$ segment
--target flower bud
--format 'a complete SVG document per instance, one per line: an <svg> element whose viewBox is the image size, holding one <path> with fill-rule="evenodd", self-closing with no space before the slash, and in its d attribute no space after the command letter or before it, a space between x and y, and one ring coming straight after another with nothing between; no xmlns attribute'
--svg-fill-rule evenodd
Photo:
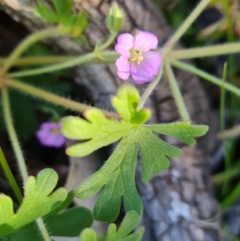
<svg viewBox="0 0 240 241"><path fill-rule="evenodd" d="M122 26L123 22L123 13L122 11L117 4L118 3L113 3L107 14L106 23L107 21L107 27L110 32L112 31L116 32L120 30Z"/></svg>

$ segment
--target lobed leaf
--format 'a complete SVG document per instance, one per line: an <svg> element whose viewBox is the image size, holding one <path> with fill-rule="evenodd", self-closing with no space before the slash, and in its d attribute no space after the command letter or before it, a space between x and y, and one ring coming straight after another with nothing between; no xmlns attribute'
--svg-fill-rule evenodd
<svg viewBox="0 0 240 241"><path fill-rule="evenodd" d="M72 6L72 1L70 0L53 0L53 2L57 15L58 13L59 19L66 17L64 16L69 16L71 14Z"/></svg>
<svg viewBox="0 0 240 241"><path fill-rule="evenodd" d="M133 210L140 215L142 211L142 203L135 186L135 172L137 157L138 146L139 146L142 159L142 181L147 182L153 174L156 174L168 168L170 164L169 157L177 157L181 155L181 150L167 143L156 136L153 132L166 135L171 136L187 144L191 145L195 143L194 136L200 136L206 133L208 127L203 125L195 126L191 126L188 122L157 125L142 125L147 119L143 111L141 114L135 110L139 100L139 96L136 90L132 87L128 85L124 85L119 90L117 95L112 101L115 108L124 121L122 122L107 119L99 110L90 110L85 113L86 120L76 117L65 118L62 123L62 131L65 136L69 138L88 141L73 146L67 149L67 154L75 156L83 156L91 153L99 148L110 144L120 140L115 150L101 169L88 178L84 180L80 186L75 190L75 196L79 198L87 198L93 195L101 189L101 193L94 207L93 214L96 220L108 221L112 221L116 219L119 213L122 199L125 207L127 211Z"/></svg>
<svg viewBox="0 0 240 241"><path fill-rule="evenodd" d="M112 104L115 109L122 118L124 121L135 124L141 124L147 121L150 117L150 111L146 109L143 109L139 111L136 110L137 106L139 102L140 98L139 94L135 87L128 85L122 85L124 86L120 87L118 91L116 96L112 98Z"/></svg>
<svg viewBox="0 0 240 241"><path fill-rule="evenodd" d="M93 221L92 215L90 211L83 207L74 207L59 214L48 215L44 217L44 222L51 236L69 237L73 237L78 236L81 231L86 228L91 226ZM38 241L42 241L43 239L39 233L39 229L35 221L28 224L23 227L16 230L12 233L0 238L0 240L22 241L31 240Z"/></svg>
<svg viewBox="0 0 240 241"><path fill-rule="evenodd" d="M58 18L57 14L47 7L44 3L40 2L39 3L38 1L37 6L35 10L36 14L41 16L45 21L50 23L54 23L58 22L59 19Z"/></svg>
<svg viewBox="0 0 240 241"><path fill-rule="evenodd" d="M140 216L134 211L129 211L126 215L121 224L117 231L117 229L116 225L112 223L108 227L106 241L140 241L143 235L144 229L145 228L141 228L134 233L131 233L137 225L139 221ZM97 241L97 237L95 232L91 229L84 229L80 236L80 241Z"/></svg>
<svg viewBox="0 0 240 241"><path fill-rule="evenodd" d="M168 157L177 157L181 155L181 150L163 141L159 138L151 133L151 131L144 127L140 127L139 129L138 142L140 146L142 161L142 182L146 182L150 179L153 174L156 174L164 170L168 169L168 168L170 164Z"/></svg>
<svg viewBox="0 0 240 241"><path fill-rule="evenodd" d="M62 132L65 137L78 140L84 140L91 139L83 143L77 144L70 147L66 150L66 153L71 156L75 156L79 157L81 156L85 156L100 148L108 145L115 142L124 136L126 132L132 128L131 124L109 120L98 110L90 110L85 113L85 116L88 121L82 119L77 117L68 117L62 120L61 124L62 128Z"/></svg>
<svg viewBox="0 0 240 241"><path fill-rule="evenodd" d="M82 32L86 29L88 25L87 18L86 14L81 12L76 13L72 13L73 1L71 0L53 0L53 2L54 10L51 9L43 3L39 2L34 10L34 11L37 15L43 18L46 22L53 23L57 23L59 26L58 31L69 35L74 38L81 38L82 34Z"/></svg>
<svg viewBox="0 0 240 241"><path fill-rule="evenodd" d="M78 236L79 234L83 229L91 226L93 222L93 218L91 212L87 209L83 207L76 206L63 212L59 214L49 215L44 218L44 223L45 221L46 225L52 236L73 237Z"/></svg>
<svg viewBox="0 0 240 241"><path fill-rule="evenodd" d="M67 193L64 188L60 188L53 192L58 180L58 177L56 172L50 169L44 169L37 175L36 180L34 177L30 176L26 182L25 187L24 198L22 203L16 214L14 214L13 209L13 204L12 200L8 197L4 195L0 195L0 236L5 235L35 220L40 217L44 216L56 208L66 199Z"/></svg>
<svg viewBox="0 0 240 241"><path fill-rule="evenodd" d="M87 228L83 230L80 236L80 241L97 241L97 236L95 232L93 232L95 231L89 228Z"/></svg>
<svg viewBox="0 0 240 241"><path fill-rule="evenodd" d="M173 137L188 145L193 145L197 142L193 139L193 137L197 137L205 135L209 128L205 125L190 125L190 122L178 122L176 123L167 124L155 125L149 125L148 128L152 131L161 134Z"/></svg>
<svg viewBox="0 0 240 241"><path fill-rule="evenodd" d="M123 197L124 204L127 211L131 210L135 210L140 215L142 211L142 205L141 200L139 196L135 187L135 177L136 157L137 153L136 148L136 143L130 143L131 138L134 134L134 130L130 134L124 137L111 156L103 167L98 171L88 178L76 189L75 196L79 198L86 198L91 196L101 189L103 186L103 191L95 204L93 212L95 219L98 220L111 221L116 219L119 213L121 204L121 197Z"/></svg>

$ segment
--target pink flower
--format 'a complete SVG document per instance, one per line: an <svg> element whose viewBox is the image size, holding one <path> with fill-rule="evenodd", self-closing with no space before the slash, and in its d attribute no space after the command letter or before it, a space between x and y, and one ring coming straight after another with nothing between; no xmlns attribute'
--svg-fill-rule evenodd
<svg viewBox="0 0 240 241"><path fill-rule="evenodd" d="M51 122L46 122L41 125L40 129L36 132L36 136L42 145L52 147L60 147L64 144L65 140L64 136L61 133L61 126L59 123Z"/></svg>
<svg viewBox="0 0 240 241"><path fill-rule="evenodd" d="M118 76L123 80L127 80L131 74L133 79L138 85L143 83L152 81L153 79L158 73L162 60L160 55L158 52L150 51L152 49L156 48L158 43L157 37L153 34L149 32L138 30L136 36L132 36L130 33L126 33L119 35L115 49L115 50L122 55L116 60L117 72Z"/></svg>

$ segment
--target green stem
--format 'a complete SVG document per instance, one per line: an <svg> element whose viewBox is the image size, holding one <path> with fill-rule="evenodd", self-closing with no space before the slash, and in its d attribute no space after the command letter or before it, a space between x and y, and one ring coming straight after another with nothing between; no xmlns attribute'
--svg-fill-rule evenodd
<svg viewBox="0 0 240 241"><path fill-rule="evenodd" d="M13 66L20 66L31 65L42 65L56 63L66 61L74 58L77 56L40 56L36 57L22 57L16 60L12 65ZM0 58L0 64L3 64L5 61L6 63L7 58Z"/></svg>
<svg viewBox="0 0 240 241"><path fill-rule="evenodd" d="M194 67L189 64L184 63L180 61L169 59L170 64L173 66L186 71L194 74L209 81L210 82L219 86L220 87L222 86L223 82L222 80L205 72ZM224 86L225 90L227 90L239 96L240 96L240 89L231 84L227 83L225 83Z"/></svg>
<svg viewBox="0 0 240 241"><path fill-rule="evenodd" d="M224 8L224 19L227 26L227 38L228 42L233 42L234 40L234 28L235 26L234 21L238 21L236 15L231 16L231 7L231 2L228 0L223 0ZM236 67L235 58L233 54L229 54L228 57L228 73L229 81L231 84L235 84L236 83L235 79ZM234 95L230 94L229 103L229 115L234 117L235 113L234 109L237 108L238 108L238 104ZM231 122L229 123L234 124L235 120L231 116L230 121ZM233 14L238 14L236 13L232 13ZM234 152L234 150L231 151Z"/></svg>
<svg viewBox="0 0 240 241"><path fill-rule="evenodd" d="M6 87L4 86L2 86L2 100L4 115L6 125L7 129L13 148L17 161L19 169L20 169L20 173L24 182L27 180L28 176L27 169L23 155L21 149L15 130L13 124L10 108L8 91Z"/></svg>
<svg viewBox="0 0 240 241"><path fill-rule="evenodd" d="M217 135L218 138L223 139L228 138L232 138L236 137L240 135L240 125L237 125L233 127L233 128L225 130L221 132Z"/></svg>
<svg viewBox="0 0 240 241"><path fill-rule="evenodd" d="M115 39L118 33L119 32L111 32L110 36L106 42L102 45L98 47L97 47L96 51L97 49L97 52L101 52L111 45Z"/></svg>
<svg viewBox="0 0 240 241"><path fill-rule="evenodd" d="M222 76L223 82L221 88L220 108L220 128L221 132L224 131L225 127L225 91L224 86L226 82L227 74L227 63L224 64L223 73L223 78ZM225 170L229 170L231 167L231 160L232 158L231 151L228 150L228 145L229 143L225 141L227 140L222 140L222 145L223 149L224 159ZM229 190L229 181L227 180L223 183L222 188L222 196L226 196L225 195Z"/></svg>
<svg viewBox="0 0 240 241"><path fill-rule="evenodd" d="M228 41L232 41L234 39L233 26L234 26L233 24L233 20L230 13L231 9L230 8L231 6L229 0L225 0L223 1L224 7L224 17L227 24L227 35Z"/></svg>
<svg viewBox="0 0 240 241"><path fill-rule="evenodd" d="M240 173L240 167L239 165L235 165L237 166L231 167L231 169L226 170L222 172L216 174L211 177L211 182L215 184L222 185L224 182L232 180L234 178L235 178L239 177Z"/></svg>
<svg viewBox="0 0 240 241"><path fill-rule="evenodd" d="M237 185L226 198L222 201L221 205L221 209L224 211L225 210L232 204L236 201L239 196L240 190L240 181Z"/></svg>
<svg viewBox="0 0 240 241"><path fill-rule="evenodd" d="M33 97L37 97L56 104L64 107L74 111L83 112L90 109L96 109L101 111L106 117L115 119L119 119L119 116L115 113L103 110L76 102L56 95L24 83L17 81L8 79L4 81L5 85L18 90L24 92L33 96Z"/></svg>
<svg viewBox="0 0 240 241"><path fill-rule="evenodd" d="M39 40L43 39L47 37L55 35L59 35L61 33L59 33L57 28L50 28L52 29L48 29L40 31L31 35L21 42L17 47L7 59L2 68L0 74L0 76L3 76L9 70L12 65L27 48L31 45Z"/></svg>
<svg viewBox="0 0 240 241"><path fill-rule="evenodd" d="M161 80L163 71L163 67L161 65L161 67L158 74L151 83L150 83L145 91L141 97L141 98L138 105L136 109L138 111L140 111L143 107L148 98L156 87L160 80Z"/></svg>
<svg viewBox="0 0 240 241"><path fill-rule="evenodd" d="M20 190L18 185L14 177L6 159L2 150L0 146L0 163L7 179L19 203L21 203L23 198L22 195L21 190Z"/></svg>
<svg viewBox="0 0 240 241"><path fill-rule="evenodd" d="M209 0L202 0L191 13L184 22L181 26L170 39L166 44L164 47L165 50L163 51L166 53L170 51L173 47L175 44L181 37L195 20L201 13L209 3L211 1Z"/></svg>
<svg viewBox="0 0 240 241"><path fill-rule="evenodd" d="M4 115L5 120L9 136L12 143L13 149L14 150L20 172L21 175L24 182L25 183L28 177L28 174L26 165L21 148L15 131L13 124L10 107L9 100L8 90L6 86L5 85L1 87L2 89L2 100ZM45 241L51 241L46 228L41 218L40 218L36 220L40 231Z"/></svg>
<svg viewBox="0 0 240 241"><path fill-rule="evenodd" d="M36 65L40 65L55 64L61 62L68 61L73 59L77 57L75 56L40 56L36 57L23 57L16 60L13 64L13 66L24 66L28 65L29 66ZM102 56L105 56L107 54L108 59L104 58L99 59L99 58L92 59L85 63L98 64L108 64L113 63L116 59L116 52L112 51L106 51L102 53ZM0 64L3 64L7 59L8 58L0 58Z"/></svg>
<svg viewBox="0 0 240 241"><path fill-rule="evenodd" d="M51 241L51 239L44 223L42 218L38 218L36 221L39 229L44 240L45 241Z"/></svg>
<svg viewBox="0 0 240 241"><path fill-rule="evenodd" d="M224 87L226 82L227 72L227 63L224 64L223 73L223 79L221 89L221 93L220 97L221 95L220 102L220 127L221 133L225 128L225 121L224 123L225 115L225 89Z"/></svg>
<svg viewBox="0 0 240 241"><path fill-rule="evenodd" d="M77 65L83 64L91 61L91 60L96 58L96 57L95 53L90 53L85 55L71 59L68 61L62 63L56 64L50 66L29 70L18 72L12 73L8 75L8 76L12 78L29 76L42 74L45 73L51 72L66 68L73 67ZM107 59L109 58L114 61L117 57L119 55L115 52L109 51L108 52L104 52L101 54L101 58L103 59Z"/></svg>
<svg viewBox="0 0 240 241"><path fill-rule="evenodd" d="M183 121L190 121L190 117L183 99L183 97L180 91L179 86L173 72L171 67L168 61L165 61L164 69L167 76L174 98L180 114Z"/></svg>
<svg viewBox="0 0 240 241"><path fill-rule="evenodd" d="M167 55L167 57L174 59L189 59L203 57L214 56L240 52L240 44L239 42L237 43L232 43L222 44L211 46L204 47L192 48L184 50L174 50L170 51Z"/></svg>

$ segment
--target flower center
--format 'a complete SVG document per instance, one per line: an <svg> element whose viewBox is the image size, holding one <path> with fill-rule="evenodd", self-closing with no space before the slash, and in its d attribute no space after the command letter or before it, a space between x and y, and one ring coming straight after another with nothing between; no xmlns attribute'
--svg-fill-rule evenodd
<svg viewBox="0 0 240 241"><path fill-rule="evenodd" d="M141 61L144 59L141 51L136 50L132 49L130 51L130 56L128 60L131 62L133 62L139 65L140 65Z"/></svg>
<svg viewBox="0 0 240 241"><path fill-rule="evenodd" d="M51 129L52 134L55 135L59 135L60 133L60 129L58 128L55 128Z"/></svg>

